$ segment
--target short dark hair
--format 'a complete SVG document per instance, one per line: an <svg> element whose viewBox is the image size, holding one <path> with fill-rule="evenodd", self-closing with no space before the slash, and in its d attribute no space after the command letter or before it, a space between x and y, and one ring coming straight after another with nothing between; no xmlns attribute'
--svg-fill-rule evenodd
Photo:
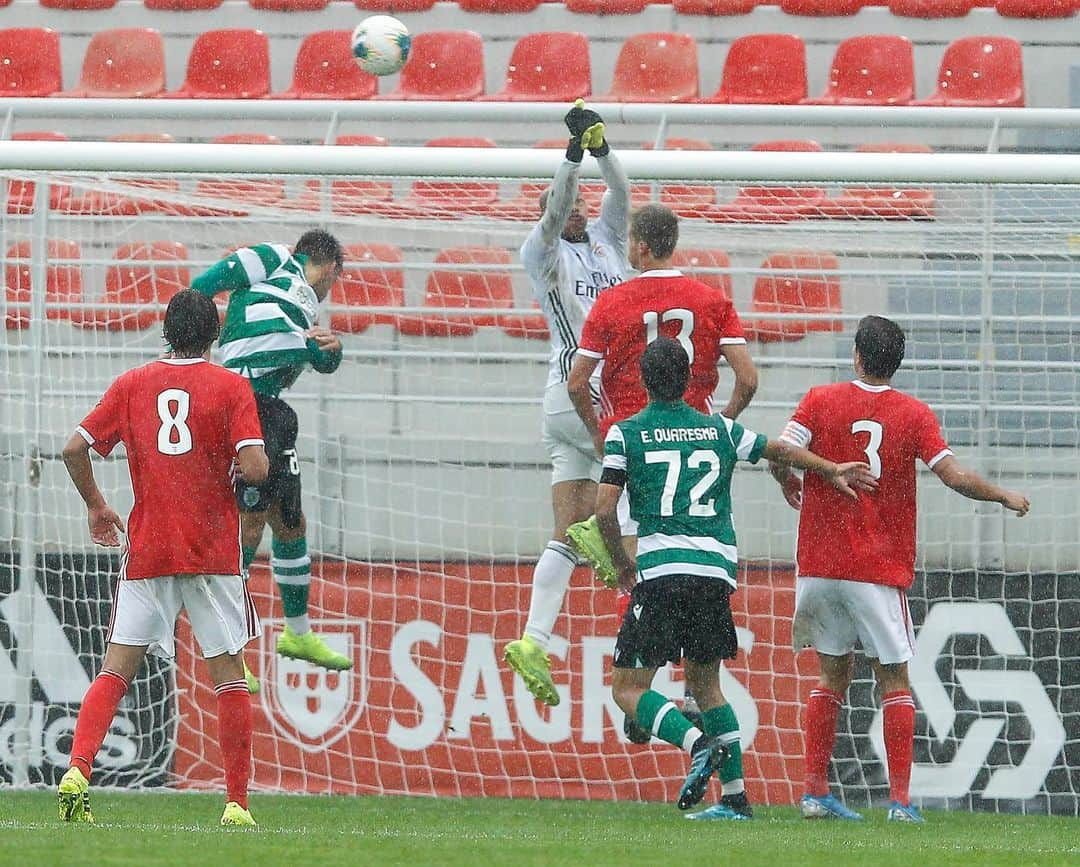
<svg viewBox="0 0 1080 867"><path fill-rule="evenodd" d="M167 306L163 326L163 335L165 340L176 355L183 357L201 357L219 336L220 324L217 309L211 298L193 290L185 289L174 295Z"/></svg>
<svg viewBox="0 0 1080 867"><path fill-rule="evenodd" d="M334 236L325 230L317 229L311 229L301 235L294 248L294 254L306 256L308 260L317 265L322 265L332 261L339 269L343 264L344 256L341 244Z"/></svg>
<svg viewBox="0 0 1080 867"><path fill-rule="evenodd" d="M672 210L660 204L647 204L637 210L631 215L629 234L636 240L644 242L656 259L668 259L674 252L679 238L678 219Z"/></svg>
<svg viewBox="0 0 1080 867"><path fill-rule="evenodd" d="M870 315L863 318L859 323L855 338L855 346L859 353L864 372L871 376L887 379L891 378L900 365L905 355L905 336L903 330L893 321L880 316Z"/></svg>
<svg viewBox="0 0 1080 867"><path fill-rule="evenodd" d="M652 399L667 402L673 402L682 398L688 385L690 374L690 364L687 352L678 341L661 335L647 346L640 359L640 369L645 387Z"/></svg>

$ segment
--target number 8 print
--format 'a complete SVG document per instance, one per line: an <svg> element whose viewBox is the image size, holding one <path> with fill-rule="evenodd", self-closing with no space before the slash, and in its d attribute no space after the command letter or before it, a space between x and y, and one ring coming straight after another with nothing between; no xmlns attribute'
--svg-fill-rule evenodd
<svg viewBox="0 0 1080 867"><path fill-rule="evenodd" d="M162 424L158 432L158 449L160 453L168 455L181 455L191 451L193 446L191 430L186 424L190 409L190 396L186 391L179 389L167 389L159 393L157 400L157 411ZM171 404L175 404L175 412L171 409Z"/></svg>

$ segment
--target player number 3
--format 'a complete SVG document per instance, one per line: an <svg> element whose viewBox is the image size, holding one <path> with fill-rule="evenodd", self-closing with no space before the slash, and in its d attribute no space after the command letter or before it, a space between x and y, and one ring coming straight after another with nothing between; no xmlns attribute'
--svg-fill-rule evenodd
<svg viewBox="0 0 1080 867"><path fill-rule="evenodd" d="M162 423L158 433L157 441L159 453L170 455L181 455L191 451L193 446L191 430L186 424L190 409L190 395L182 389L167 389L159 393L157 400L157 412Z"/></svg>
<svg viewBox="0 0 1080 867"><path fill-rule="evenodd" d="M852 425L851 430L853 434L864 432L869 434L869 440L864 449L872 476L876 479L880 479L882 469L879 451L883 436L883 428L880 422L872 420L857 420Z"/></svg>

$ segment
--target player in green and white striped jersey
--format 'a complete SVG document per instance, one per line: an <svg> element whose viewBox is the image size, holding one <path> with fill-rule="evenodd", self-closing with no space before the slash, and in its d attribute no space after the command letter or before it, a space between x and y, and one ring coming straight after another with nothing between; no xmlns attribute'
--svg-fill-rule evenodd
<svg viewBox="0 0 1080 867"><path fill-rule="evenodd" d="M875 483L865 463L836 464L785 442L766 438L725 417L700 413L682 401L690 375L689 357L679 342L662 336L647 346L639 364L650 402L644 410L612 426L608 432L596 508L597 522L616 568L621 588L631 593L631 605L621 625L614 654L613 695L620 707L648 732L691 753L691 769L678 797L680 810L700 802L713 771L718 771L723 784L723 800L693 818L746 819L753 815L744 791L739 725L718 684L721 660L735 658L738 647L728 598L737 586L738 557L729 488L736 462L766 459L820 473L841 491L855 498L855 489L873 490ZM684 662L685 679L702 712L701 728L696 727L666 697L650 689L656 670L668 662ZM622 488L626 487L632 519L638 522L637 564L624 550L617 510Z"/></svg>
<svg viewBox="0 0 1080 867"><path fill-rule="evenodd" d="M272 569L281 597L286 626L277 643L278 654L307 661L332 670L350 669L353 660L329 647L309 626L308 598L311 573L301 501L300 468L295 449L298 425L296 413L278 394L292 385L308 365L320 373L333 373L341 364L342 348L338 336L317 324L319 306L342 271L344 251L335 237L320 229L303 233L292 252L284 245L266 243L240 249L195 278L191 288L209 296L228 291L229 299L219 344L223 364L251 380L271 468L267 480L261 486L238 484L236 493L241 515L242 544L245 570L252 563L267 522L272 530ZM258 692L259 684L244 666L250 692Z"/></svg>

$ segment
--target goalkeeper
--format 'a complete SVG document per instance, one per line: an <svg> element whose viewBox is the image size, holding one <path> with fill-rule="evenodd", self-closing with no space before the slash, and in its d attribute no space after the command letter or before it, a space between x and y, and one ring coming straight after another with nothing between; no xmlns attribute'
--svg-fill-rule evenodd
<svg viewBox="0 0 1080 867"><path fill-rule="evenodd" d="M508 644L503 657L537 699L553 707L560 701L551 677L547 648L577 558L566 537L567 527L592 515L600 469L590 435L575 412L567 394L566 380L575 355L583 323L598 294L627 277L631 269L627 258L630 193L628 179L606 140L602 118L578 100L564 118L570 135L565 157L548 189L539 198L539 219L520 249L521 260L548 323L551 336L549 371L544 398L543 440L552 461L552 499L555 531L535 566L528 619L523 637ZM586 149L596 158L606 186L598 219L588 222L589 207L577 188L580 168Z"/></svg>
<svg viewBox="0 0 1080 867"><path fill-rule="evenodd" d="M266 243L240 249L195 278L191 288L208 296L228 291L229 299L219 345L223 364L251 380L270 464L268 479L261 485L236 484L236 496L241 515L242 556L245 573L253 560L267 522L272 529L272 571L279 590L286 624L276 643L278 655L306 660L329 670L351 669L352 659L331 649L309 626L308 601L311 572L301 500L300 468L296 450L298 423L296 413L278 394L291 386L308 365L323 375L335 372L343 359L340 338L316 323L320 304L343 269L343 250L336 237L320 229L303 233L292 251L283 245ZM249 693L257 693L260 685L244 664Z"/></svg>

